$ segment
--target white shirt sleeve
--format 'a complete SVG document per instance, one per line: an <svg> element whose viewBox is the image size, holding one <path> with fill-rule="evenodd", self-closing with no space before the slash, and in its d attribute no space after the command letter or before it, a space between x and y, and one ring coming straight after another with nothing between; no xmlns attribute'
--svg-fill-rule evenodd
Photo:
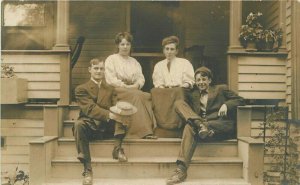
<svg viewBox="0 0 300 185"><path fill-rule="evenodd" d="M183 78L182 76L183 80L182 78L183 83L187 83L190 84L191 88L193 86L195 82L194 79L194 70L192 65L187 59L186 62L183 73Z"/></svg>
<svg viewBox="0 0 300 185"><path fill-rule="evenodd" d="M144 85L145 81L144 74L143 76L141 65L134 59L136 62L136 69L132 69L136 71L135 74L135 79L136 83L140 84L139 85L139 89L141 89Z"/></svg>
<svg viewBox="0 0 300 185"><path fill-rule="evenodd" d="M154 68L153 75L152 74L153 84L155 88L158 88L159 86L163 86L164 84L164 79L163 74L161 70L160 62L156 64Z"/></svg>
<svg viewBox="0 0 300 185"><path fill-rule="evenodd" d="M115 87L125 87L125 83L122 80L118 79L117 74L115 67L114 62L111 56L109 56L105 61L105 74L106 82L111 85Z"/></svg>

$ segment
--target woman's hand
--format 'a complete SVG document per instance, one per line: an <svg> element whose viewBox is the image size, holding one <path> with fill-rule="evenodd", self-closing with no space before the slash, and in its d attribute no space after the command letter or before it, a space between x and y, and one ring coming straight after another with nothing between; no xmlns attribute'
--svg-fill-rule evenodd
<svg viewBox="0 0 300 185"><path fill-rule="evenodd" d="M189 83L185 83L181 86L184 88L190 88L191 87Z"/></svg>
<svg viewBox="0 0 300 185"><path fill-rule="evenodd" d="M139 89L139 84L135 83L136 84L128 85L127 86L126 88L137 89Z"/></svg>

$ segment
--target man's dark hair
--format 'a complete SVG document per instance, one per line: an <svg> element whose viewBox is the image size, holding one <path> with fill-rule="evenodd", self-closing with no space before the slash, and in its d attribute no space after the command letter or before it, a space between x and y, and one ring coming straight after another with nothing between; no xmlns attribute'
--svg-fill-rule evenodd
<svg viewBox="0 0 300 185"><path fill-rule="evenodd" d="M202 74L200 75L205 77L206 76L210 79L214 78L213 77L213 75L211 71L211 70L206 67L203 66L199 68L195 71L195 76L194 74L195 78L197 74Z"/></svg>

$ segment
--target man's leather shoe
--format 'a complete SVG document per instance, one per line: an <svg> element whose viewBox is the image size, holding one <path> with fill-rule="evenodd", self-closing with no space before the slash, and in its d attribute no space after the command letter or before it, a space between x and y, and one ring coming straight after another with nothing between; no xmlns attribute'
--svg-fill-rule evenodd
<svg viewBox="0 0 300 185"><path fill-rule="evenodd" d="M168 184L166 185L171 185L176 184L182 182L187 178L187 174L186 170L184 170L178 167L178 169L177 167L171 177L167 179L166 183Z"/></svg>
<svg viewBox="0 0 300 185"><path fill-rule="evenodd" d="M93 174L91 170L87 169L85 170L84 170L83 174L82 174L84 178L83 179L83 185L92 185L93 183Z"/></svg>
<svg viewBox="0 0 300 185"><path fill-rule="evenodd" d="M123 148L121 148L115 147L113 151L113 152L112 156L113 154L113 159L118 159L120 163L121 162L127 162L127 157L125 155Z"/></svg>
<svg viewBox="0 0 300 185"><path fill-rule="evenodd" d="M198 134L201 139L205 139L209 134L209 132L206 126L202 124L201 123L200 128L198 131Z"/></svg>

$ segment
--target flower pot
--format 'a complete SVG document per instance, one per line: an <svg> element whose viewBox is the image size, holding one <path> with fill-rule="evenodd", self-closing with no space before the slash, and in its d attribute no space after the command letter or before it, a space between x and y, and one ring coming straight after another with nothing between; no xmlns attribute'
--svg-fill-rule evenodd
<svg viewBox="0 0 300 185"><path fill-rule="evenodd" d="M247 45L245 50L249 52L253 52L257 51L256 44L254 41L249 41L248 40Z"/></svg>
<svg viewBox="0 0 300 185"><path fill-rule="evenodd" d="M270 52L273 51L274 42L266 42L265 45L264 51Z"/></svg>
<svg viewBox="0 0 300 185"><path fill-rule="evenodd" d="M26 79L18 78L1 78L1 104L13 104L26 103L27 101L27 81Z"/></svg>

